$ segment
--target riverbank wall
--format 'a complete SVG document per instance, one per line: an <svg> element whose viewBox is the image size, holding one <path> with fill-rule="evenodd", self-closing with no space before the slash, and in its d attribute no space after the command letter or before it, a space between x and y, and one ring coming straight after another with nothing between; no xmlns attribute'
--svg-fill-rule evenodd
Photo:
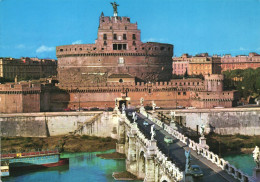
<svg viewBox="0 0 260 182"><path fill-rule="evenodd" d="M232 135L236 134L253 136L254 135L260 135L260 108L223 108L221 109L191 109L175 110L177 122L191 129L199 132L201 124L205 124L205 133L213 132L222 135Z"/></svg>
<svg viewBox="0 0 260 182"><path fill-rule="evenodd" d="M112 112L94 111L92 112L63 112L29 113L3 114L0 115L1 136L8 137L16 136L29 137L42 137L63 135L70 134L88 135L92 136L107 137L111 137L115 138L117 130L117 123L113 116Z"/></svg>

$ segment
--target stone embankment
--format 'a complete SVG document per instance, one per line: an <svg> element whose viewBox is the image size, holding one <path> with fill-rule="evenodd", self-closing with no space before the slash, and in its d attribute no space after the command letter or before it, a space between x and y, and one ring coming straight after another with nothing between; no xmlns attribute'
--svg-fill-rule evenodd
<svg viewBox="0 0 260 182"><path fill-rule="evenodd" d="M1 140L1 152L16 151L31 151L36 150L53 149L59 147L60 150L66 152L89 152L104 151L117 148L116 147L116 140L111 138L104 138L92 136L85 136L87 135L79 136L80 135L75 136L71 135L72 136L57 136L40 138L38 137L3 137Z"/></svg>

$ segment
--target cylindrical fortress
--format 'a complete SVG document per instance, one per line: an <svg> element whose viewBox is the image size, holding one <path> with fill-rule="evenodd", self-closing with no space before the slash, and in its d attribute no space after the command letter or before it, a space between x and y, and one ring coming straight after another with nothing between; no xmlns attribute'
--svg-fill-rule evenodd
<svg viewBox="0 0 260 182"><path fill-rule="evenodd" d="M137 81L149 81L153 82L158 81L167 81L171 79L172 71L172 65L173 45L152 42L144 43L140 42L140 30L137 29L137 23L130 23L130 18L126 17L104 17L102 12L100 19L100 23L98 31L98 37L95 44L83 44L59 46L56 49L56 53L58 60L58 77L61 85L67 87L79 85L81 86L99 83L106 82L108 76L112 74L128 74L134 77L136 77Z"/></svg>

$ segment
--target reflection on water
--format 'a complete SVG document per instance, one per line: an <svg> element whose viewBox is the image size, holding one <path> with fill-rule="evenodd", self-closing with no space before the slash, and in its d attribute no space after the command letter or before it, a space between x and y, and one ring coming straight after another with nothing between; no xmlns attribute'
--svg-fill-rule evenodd
<svg viewBox="0 0 260 182"><path fill-rule="evenodd" d="M13 175L11 173L11 177L3 178L2 181L11 182L71 182L91 182L114 181L112 176L112 172L125 171L125 160L117 160L103 159L96 157L96 154L103 153L107 153L114 152L114 150L109 150L111 151L101 152L77 153L65 153L61 155L61 158L70 158L69 165L50 168L35 171L31 171L17 172Z"/></svg>
<svg viewBox="0 0 260 182"><path fill-rule="evenodd" d="M251 176L252 176L253 172L253 168L255 167L255 163L253 159L252 154L241 154L237 155L230 155L223 158L228 161L229 161L229 163L233 165L237 168L242 170L244 172Z"/></svg>

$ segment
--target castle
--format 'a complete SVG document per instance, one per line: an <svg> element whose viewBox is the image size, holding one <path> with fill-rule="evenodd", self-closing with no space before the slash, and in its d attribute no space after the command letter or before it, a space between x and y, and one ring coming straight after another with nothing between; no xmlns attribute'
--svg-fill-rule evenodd
<svg viewBox="0 0 260 182"><path fill-rule="evenodd" d="M23 87L15 86L20 83L0 85L0 106L0 112L28 112L31 110L21 108L19 111L9 105L18 105L29 107L31 102L38 104L37 109L32 111L64 111L64 109L90 109L95 107L106 109L110 107L114 108L115 103L120 106L124 103L128 106L136 106L140 105L140 99L144 98L144 105L151 105L153 101L159 106L163 108L188 107L204 108L223 107L231 107L236 103L234 91L223 91L223 75L211 74L205 75L204 79L200 79L196 78L171 80L172 72L172 65L173 45L151 42L143 43L140 38L141 34L137 27L137 23L131 23L129 17L118 17L114 7L114 16L110 17L106 16L102 13L99 19L98 36L95 44L84 44L57 46L56 53L58 60L58 75L59 83L54 86L49 84L43 84L37 87L41 91L33 92L24 91ZM40 94L32 98L22 99L12 102L16 96L22 98L23 94ZM25 88L33 90L32 85Z"/></svg>

